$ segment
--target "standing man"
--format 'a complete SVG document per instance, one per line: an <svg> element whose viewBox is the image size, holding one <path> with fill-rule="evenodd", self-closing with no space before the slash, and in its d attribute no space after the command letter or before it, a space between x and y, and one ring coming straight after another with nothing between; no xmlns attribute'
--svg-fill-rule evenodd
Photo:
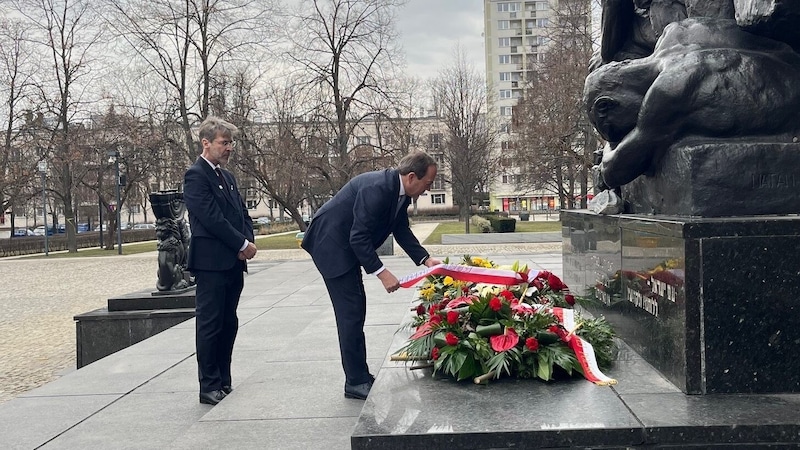
<svg viewBox="0 0 800 450"><path fill-rule="evenodd" d="M302 247L310 253L315 264L323 277L333 305L337 325L342 363L346 378L344 393L346 398L366 399L375 380L367 367L365 338L363 330L366 313L366 297L360 268L379 278L387 292L394 292L400 287L398 279L384 267L375 251L392 233L399 244L417 265L433 266L441 262L431 257L410 230L407 213L409 203L430 188L437 174L437 165L430 156L422 152L406 155L400 162L398 168L366 173L354 177L329 201L318 210L304 236Z"/></svg>
<svg viewBox="0 0 800 450"><path fill-rule="evenodd" d="M210 116L201 123L198 133L203 152L186 173L184 181L184 197L189 215L191 234L187 266L196 279L196 346L200 387L199 403L215 405L232 391L231 370L231 358L238 325L236 311L243 284L243 274L246 270L246 260L254 257L257 250L254 243L253 226L232 174L220 167L226 165L235 145L233 137L238 130L235 126L221 119Z"/></svg>

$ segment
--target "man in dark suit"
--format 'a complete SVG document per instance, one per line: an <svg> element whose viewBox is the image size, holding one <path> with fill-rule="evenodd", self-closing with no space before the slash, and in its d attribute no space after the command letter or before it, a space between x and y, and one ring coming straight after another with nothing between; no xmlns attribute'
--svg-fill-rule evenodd
<svg viewBox="0 0 800 450"><path fill-rule="evenodd" d="M198 133L203 152L186 173L184 181L184 197L189 216L191 235L187 264L196 281L196 346L200 387L200 403L215 405L232 391L231 372L231 358L238 325L236 311L243 284L243 274L246 270L246 261L256 255L252 222L237 188L236 181L231 173L221 168L227 163L234 146L233 136L238 130L234 125L215 117L208 117L200 126Z"/></svg>
<svg viewBox="0 0 800 450"><path fill-rule="evenodd" d="M376 275L388 293L400 288L398 279L384 267L375 251L391 233L399 244L417 265L433 266L441 262L431 257L410 230L407 213L407 208L412 198L416 198L430 188L437 174L436 162L428 155L419 151L403 158L396 169L389 169L361 174L353 178L329 201L318 210L304 236L302 247L310 253L315 264L323 277L333 305L337 325L342 363L346 378L344 393L346 398L366 399L374 380L367 367L365 338L363 330L366 313L366 297L363 284L361 268L368 274Z"/></svg>

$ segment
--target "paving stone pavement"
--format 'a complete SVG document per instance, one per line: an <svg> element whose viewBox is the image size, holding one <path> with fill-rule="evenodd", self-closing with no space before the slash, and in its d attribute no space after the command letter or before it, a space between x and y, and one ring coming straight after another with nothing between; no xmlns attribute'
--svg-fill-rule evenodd
<svg viewBox="0 0 800 450"><path fill-rule="evenodd" d="M75 369L76 356L74 315L105 307L108 298L155 287L157 265L156 252L135 255L76 258L42 259L21 258L0 260L0 276L4 289L0 290L0 356L0 403L4 403L22 393L47 383ZM465 254L474 255L561 252L561 243L516 244L433 245L425 247L436 257L456 259ZM252 263L306 259L311 258L301 249L260 251ZM438 224L434 223L420 223L411 227L422 242ZM395 255L403 254L402 250L395 244Z"/></svg>

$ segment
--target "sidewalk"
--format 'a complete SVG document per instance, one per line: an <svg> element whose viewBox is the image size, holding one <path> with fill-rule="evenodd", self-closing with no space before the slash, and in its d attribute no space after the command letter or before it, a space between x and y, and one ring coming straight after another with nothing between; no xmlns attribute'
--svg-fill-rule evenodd
<svg viewBox="0 0 800 450"><path fill-rule="evenodd" d="M343 398L343 379L332 309L321 277L309 259L277 260L263 256L252 263L239 308L240 326L233 360L234 392L216 407L198 404L197 395L196 364L194 353L194 319L187 321L149 339L82 368L0 405L0 421L3 425L2 447L15 449L134 448L184 449L209 448L347 449L364 402ZM387 295L377 280L365 276L368 305L366 332L371 369L377 375L414 292L410 289ZM481 254L503 265L517 260L528 263L532 267L561 273L561 252L494 255L488 252ZM397 254L381 258L390 270L401 276L418 269L407 257ZM447 246L437 247L437 257L460 258L463 249L451 248L455 252L442 255ZM427 234L421 229L415 228L421 241Z"/></svg>

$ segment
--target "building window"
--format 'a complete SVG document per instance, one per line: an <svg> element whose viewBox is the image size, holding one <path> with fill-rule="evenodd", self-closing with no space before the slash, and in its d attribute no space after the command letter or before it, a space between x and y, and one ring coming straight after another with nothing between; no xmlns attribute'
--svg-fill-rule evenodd
<svg viewBox="0 0 800 450"><path fill-rule="evenodd" d="M503 176L502 174L502 183L504 184L508 184L509 180L508 177L509 176L504 174Z"/></svg>
<svg viewBox="0 0 800 450"><path fill-rule="evenodd" d="M500 127L502 133L505 133L510 134L512 130L512 127L510 123L502 123Z"/></svg>
<svg viewBox="0 0 800 450"><path fill-rule="evenodd" d="M548 9L548 2L546 1L539 1L541 2L536 2L536 10L543 11L549 10Z"/></svg>
<svg viewBox="0 0 800 450"><path fill-rule="evenodd" d="M432 157L437 164L438 165L440 166L444 164L444 155L441 153L434 153L436 154L431 154Z"/></svg>
<svg viewBox="0 0 800 450"><path fill-rule="evenodd" d="M537 45L545 45L549 42L548 41L547 37L543 36L537 36Z"/></svg>
<svg viewBox="0 0 800 450"><path fill-rule="evenodd" d="M499 95L500 99L508 99L512 98L512 90L508 89L503 89L499 91Z"/></svg>
<svg viewBox="0 0 800 450"><path fill-rule="evenodd" d="M511 72L500 72L499 75L500 77L500 81L511 81Z"/></svg>
<svg viewBox="0 0 800 450"><path fill-rule="evenodd" d="M502 141L501 144L501 149L504 150L509 150L514 148L514 143L511 141Z"/></svg>
<svg viewBox="0 0 800 450"><path fill-rule="evenodd" d="M370 143L370 137L368 136L357 136L356 139L357 145L369 145Z"/></svg>
<svg viewBox="0 0 800 450"><path fill-rule="evenodd" d="M537 19L536 22L536 27L541 28L546 28L549 24L549 20L545 18L541 19Z"/></svg>
<svg viewBox="0 0 800 450"><path fill-rule="evenodd" d="M440 148L441 134L437 133L433 133L435 134L429 134L429 148L433 149L437 149Z"/></svg>
<svg viewBox="0 0 800 450"><path fill-rule="evenodd" d="M511 55L499 55L499 64L511 64Z"/></svg>
<svg viewBox="0 0 800 450"><path fill-rule="evenodd" d="M445 204L445 194L441 193L443 194L431 194L431 203L434 204Z"/></svg>
<svg viewBox="0 0 800 450"><path fill-rule="evenodd" d="M258 201L254 199L249 199L246 201L247 205L247 209L254 209L257 207L258 203Z"/></svg>
<svg viewBox="0 0 800 450"><path fill-rule="evenodd" d="M509 47L511 44L511 38L509 37L502 37L500 38L499 39L499 47Z"/></svg>
<svg viewBox="0 0 800 450"><path fill-rule="evenodd" d="M503 116L511 116L512 114L512 107L510 106L504 106L500 107L500 115Z"/></svg>
<svg viewBox="0 0 800 450"><path fill-rule="evenodd" d="M502 2L497 4L497 11L500 12L515 12L520 10L520 3L518 2Z"/></svg>
<svg viewBox="0 0 800 450"><path fill-rule="evenodd" d="M498 29L502 30L509 29L510 29L510 21L508 20L499 20L498 23Z"/></svg>
<svg viewBox="0 0 800 450"><path fill-rule="evenodd" d="M445 189L444 182L443 178L441 176L437 176L432 184L430 189L433 190L443 190Z"/></svg>

